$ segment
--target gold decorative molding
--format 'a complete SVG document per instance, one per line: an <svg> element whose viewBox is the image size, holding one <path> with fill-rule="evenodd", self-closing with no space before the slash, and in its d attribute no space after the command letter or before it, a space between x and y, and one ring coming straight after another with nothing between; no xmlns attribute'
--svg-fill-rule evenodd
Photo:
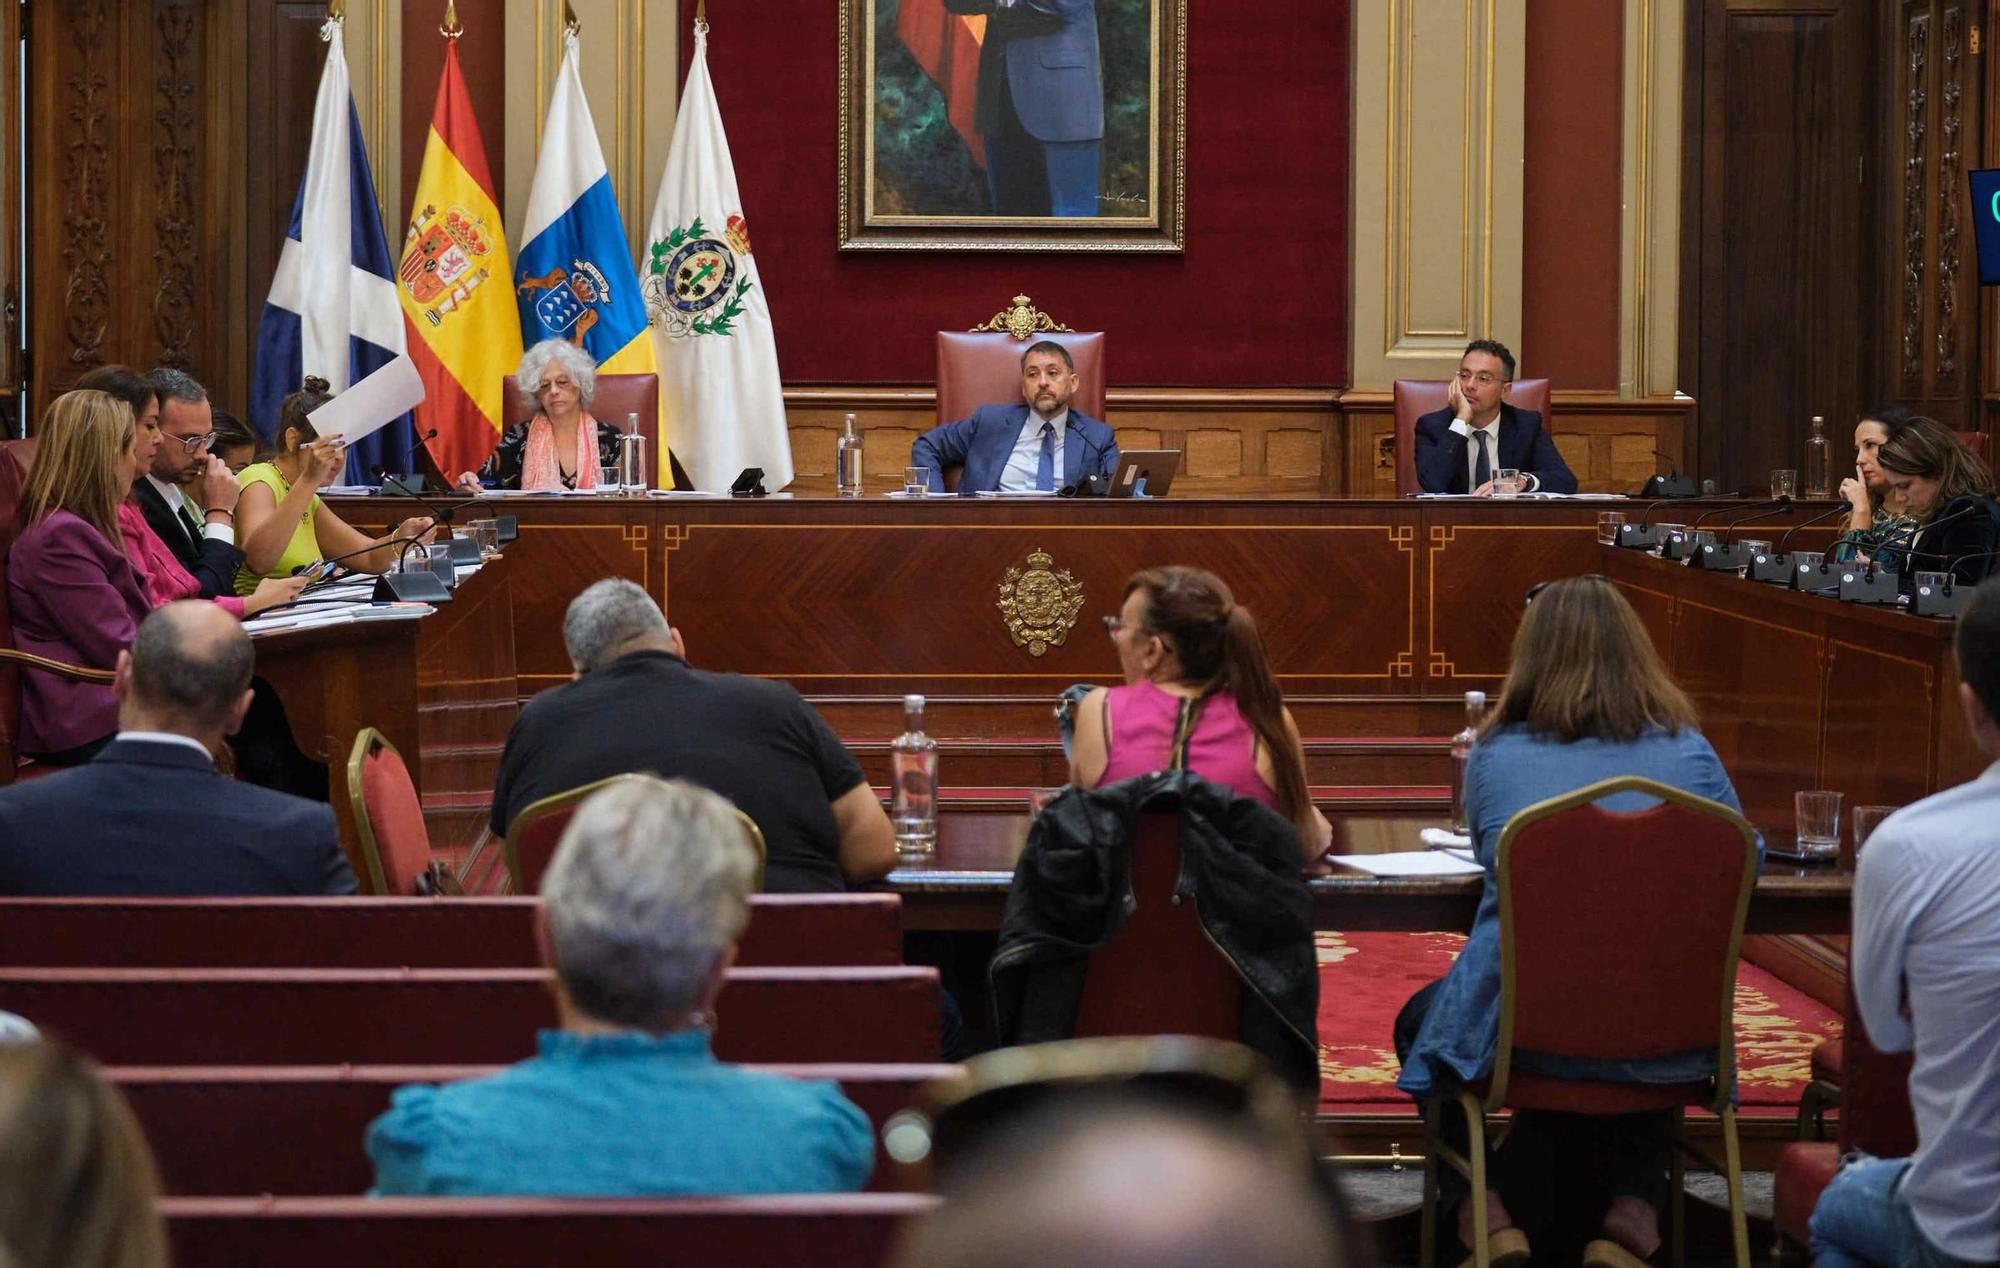
<svg viewBox="0 0 2000 1268"><path fill-rule="evenodd" d="M1400 0L1363 0L1354 7L1354 158L1352 189L1351 372L1355 386L1385 389L1396 377L1443 377L1469 337L1518 338L1520 323L1525 14L1522 6L1491 0L1463 0L1456 5Z"/></svg>
<svg viewBox="0 0 2000 1268"><path fill-rule="evenodd" d="M1034 657L1042 657L1052 646L1061 646L1074 626L1085 600L1083 587L1068 570L1054 571L1052 556L1038 548L1026 557L1027 570L1010 566L998 587L997 605L1014 645L1025 648Z"/></svg>
<svg viewBox="0 0 2000 1268"><path fill-rule="evenodd" d="M1035 308L1029 296L1018 293L1013 299L1012 306L1002 310L986 322L971 328L972 333L988 332L1009 334L1016 340L1024 341L1037 332L1074 333L1070 326L1057 322L1051 317Z"/></svg>
<svg viewBox="0 0 2000 1268"><path fill-rule="evenodd" d="M1678 323L1682 114L1685 0L1625 0L1621 198L1620 393L1636 397L1673 395L1678 385Z"/></svg>

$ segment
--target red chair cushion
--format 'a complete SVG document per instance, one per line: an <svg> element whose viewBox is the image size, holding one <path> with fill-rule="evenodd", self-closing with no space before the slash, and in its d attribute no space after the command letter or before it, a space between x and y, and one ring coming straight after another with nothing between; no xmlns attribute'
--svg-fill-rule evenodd
<svg viewBox="0 0 2000 1268"><path fill-rule="evenodd" d="M1565 1080L1515 1072L1510 1075L1505 1103L1511 1108L1545 1110L1598 1115L1609 1115L1659 1110L1712 1103L1716 1094L1712 1081L1671 1084L1611 1083Z"/></svg>
<svg viewBox="0 0 2000 1268"><path fill-rule="evenodd" d="M1839 1170L1840 1150L1833 1143L1803 1142L1786 1145L1774 1174L1773 1221L1780 1234L1803 1246L1809 1242L1809 1221L1821 1193Z"/></svg>
<svg viewBox="0 0 2000 1268"><path fill-rule="evenodd" d="M525 894L538 893L540 880L550 863L575 808L569 807L539 816L524 825L516 825L513 844L520 869L515 892Z"/></svg>
<svg viewBox="0 0 2000 1268"><path fill-rule="evenodd" d="M361 775L363 801L380 858L387 893L392 896L409 896L416 892L417 879L425 870L431 858L431 849L419 799L407 769L398 752L386 745L379 745L364 757Z"/></svg>

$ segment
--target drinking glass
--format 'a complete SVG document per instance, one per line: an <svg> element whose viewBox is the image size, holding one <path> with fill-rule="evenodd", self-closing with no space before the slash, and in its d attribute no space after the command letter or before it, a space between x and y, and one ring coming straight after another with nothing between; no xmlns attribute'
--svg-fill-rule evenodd
<svg viewBox="0 0 2000 1268"><path fill-rule="evenodd" d="M1626 523L1626 517L1623 512L1599 512L1597 519L1598 540L1602 544L1615 544L1620 527Z"/></svg>
<svg viewBox="0 0 2000 1268"><path fill-rule="evenodd" d="M905 495L913 497L926 495L929 490L929 469L921 466L912 466L904 468L903 487Z"/></svg>
<svg viewBox="0 0 2000 1268"><path fill-rule="evenodd" d="M1503 498L1515 497L1523 490L1525 483L1518 469L1502 468L1497 471L1493 479L1492 496Z"/></svg>
<svg viewBox="0 0 2000 1268"><path fill-rule="evenodd" d="M498 522L493 519L476 519L467 522L464 527L467 534L475 540L478 544L482 558L498 553Z"/></svg>
<svg viewBox="0 0 2000 1268"><path fill-rule="evenodd" d="M1951 575L1942 571L1916 571L1915 582L1918 591L1934 594L1943 591Z"/></svg>
<svg viewBox="0 0 2000 1268"><path fill-rule="evenodd" d="M1843 796L1842 792L1827 790L1808 790L1795 793L1796 852L1803 857L1818 859L1831 857L1838 853L1840 843L1839 819Z"/></svg>
<svg viewBox="0 0 2000 1268"><path fill-rule="evenodd" d="M1768 557L1772 552L1773 543L1769 540L1753 539L1741 539L1740 544L1745 547L1753 558Z"/></svg>
<svg viewBox="0 0 2000 1268"><path fill-rule="evenodd" d="M601 466L596 491L598 495L615 496L622 495L621 470L618 464Z"/></svg>
<svg viewBox="0 0 2000 1268"><path fill-rule="evenodd" d="M1797 469L1772 469L1770 473L1770 494L1772 498L1785 497L1796 497L1798 492Z"/></svg>
<svg viewBox="0 0 2000 1268"><path fill-rule="evenodd" d="M1842 863L1844 870L1852 870L1858 862L1858 857L1866 841L1886 818L1900 807L1881 805L1858 805L1853 808L1851 819L1851 852L1843 852Z"/></svg>
<svg viewBox="0 0 2000 1268"><path fill-rule="evenodd" d="M1664 554L1668 544L1675 541L1687 532L1687 525L1683 523L1663 523L1656 524L1655 539L1657 553Z"/></svg>

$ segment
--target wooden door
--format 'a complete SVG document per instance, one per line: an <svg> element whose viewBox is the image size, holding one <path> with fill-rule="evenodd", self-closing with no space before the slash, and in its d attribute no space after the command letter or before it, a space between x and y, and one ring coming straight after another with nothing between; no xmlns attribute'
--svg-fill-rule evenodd
<svg viewBox="0 0 2000 1268"><path fill-rule="evenodd" d="M0 436L13 437L23 434L26 368L23 350L21 244L24 216L22 170L18 157L22 152L21 81L21 5L11 0L0 0L0 143L10 160L0 165Z"/></svg>
<svg viewBox="0 0 2000 1268"><path fill-rule="evenodd" d="M1880 391L1876 333L1878 252L1871 183L1879 179L1877 0L1705 0L1690 13L1690 140L1687 270L1682 281L1692 336L1698 419L1694 467L1724 490L1766 487L1772 468L1799 468L1810 415L1827 417L1837 478L1856 414Z"/></svg>

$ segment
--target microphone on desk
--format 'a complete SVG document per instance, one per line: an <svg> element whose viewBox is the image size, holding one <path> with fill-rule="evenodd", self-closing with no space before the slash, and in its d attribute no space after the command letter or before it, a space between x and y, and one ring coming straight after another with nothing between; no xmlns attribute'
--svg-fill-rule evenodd
<svg viewBox="0 0 2000 1268"><path fill-rule="evenodd" d="M475 540L452 531L452 520L457 511L482 504L485 500L484 496L476 496L442 507L431 501L420 492L412 490L406 494L430 512L434 521L446 529L444 541L451 546L453 563L458 564L475 564L479 562L479 547ZM391 480L383 468L378 467L375 472L384 482L385 492Z"/></svg>
<svg viewBox="0 0 2000 1268"><path fill-rule="evenodd" d="M1748 547L1734 542L1734 532L1738 525L1773 511L1789 516L1793 505L1789 495L1781 495L1749 508L1724 524L1721 542L1702 544L1693 557L1693 565L1702 570L1735 571L1750 566L1754 558ZM1694 527L1718 511L1710 511L1697 518Z"/></svg>
<svg viewBox="0 0 2000 1268"><path fill-rule="evenodd" d="M1969 602L1979 583L1960 584L1954 570L1960 564L1982 559L2000 558L2000 549L1949 557L1944 560L1945 580L1941 587L1913 586L1911 597L1911 613L1921 616L1956 617Z"/></svg>
<svg viewBox="0 0 2000 1268"><path fill-rule="evenodd" d="M1851 508L1844 504L1825 513L1795 525L1779 538L1770 553L1754 557L1751 562L1750 580L1801 588L1795 563L1787 549L1790 539L1800 530L1849 513Z"/></svg>
<svg viewBox="0 0 2000 1268"><path fill-rule="evenodd" d="M1086 473L1077 483L1063 486L1058 490L1058 495L1068 497L1103 496L1109 493L1109 474L1093 475L1088 474L1095 459L1101 457L1110 442L1092 442L1085 452L1081 468Z"/></svg>
<svg viewBox="0 0 2000 1268"><path fill-rule="evenodd" d="M451 595L443 579L434 572L397 572L380 574L371 595L371 602L399 601L437 603L450 602ZM387 546L399 545L398 560L399 567L410 545L423 542L424 535L413 534L408 536L375 543L360 549L295 568L292 575L299 575L311 569L325 565L336 565Z"/></svg>
<svg viewBox="0 0 2000 1268"><path fill-rule="evenodd" d="M1660 539L1650 520L1651 513L1670 502L1689 504L1723 503L1723 509L1740 504L1738 499L1714 496L1703 498L1662 498L1649 503L1642 511L1639 523L1620 525L1615 544L1622 548L1648 550L1669 544ZM1679 558L1684 556L1676 555L1668 557Z"/></svg>
<svg viewBox="0 0 2000 1268"><path fill-rule="evenodd" d="M422 473L390 475L385 465L374 468L373 472L381 482L380 494L386 496L404 495L421 499L425 479ZM439 435L437 427L432 427L422 435L398 457L399 464L407 464L422 446Z"/></svg>
<svg viewBox="0 0 2000 1268"><path fill-rule="evenodd" d="M1698 491L1693 478L1679 474L1677 463L1673 456L1663 451L1653 449L1651 454L1668 462L1669 474L1665 476L1656 474L1648 479L1635 496L1644 498L1651 497L1673 500L1696 497Z"/></svg>

